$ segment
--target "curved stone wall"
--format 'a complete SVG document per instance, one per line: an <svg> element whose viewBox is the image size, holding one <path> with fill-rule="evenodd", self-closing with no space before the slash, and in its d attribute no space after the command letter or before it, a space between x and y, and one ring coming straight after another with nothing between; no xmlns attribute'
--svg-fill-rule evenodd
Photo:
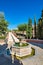
<svg viewBox="0 0 43 65"><path fill-rule="evenodd" d="M12 52L16 53L16 56L23 57L21 56L25 56L31 54L32 49L31 48L30 46L25 46L27 47L12 47Z"/></svg>

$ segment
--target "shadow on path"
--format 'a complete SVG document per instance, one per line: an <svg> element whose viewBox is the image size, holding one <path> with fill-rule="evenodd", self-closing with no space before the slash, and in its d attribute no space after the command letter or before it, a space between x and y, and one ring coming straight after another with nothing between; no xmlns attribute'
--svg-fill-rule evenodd
<svg viewBox="0 0 43 65"><path fill-rule="evenodd" d="M2 44L4 45L0 45L0 54L5 52L6 48L7 48L8 44Z"/></svg>
<svg viewBox="0 0 43 65"><path fill-rule="evenodd" d="M37 46L43 49L43 44L42 43L38 43L30 42L30 44Z"/></svg>
<svg viewBox="0 0 43 65"><path fill-rule="evenodd" d="M0 65L23 65L23 64L20 60L15 57L17 56L14 56L14 63L12 63L12 57L10 55L10 58L5 56L4 53L4 52L6 49L8 45L6 44L2 45L0 45L0 53L3 53L1 54L0 55Z"/></svg>
<svg viewBox="0 0 43 65"><path fill-rule="evenodd" d="M11 57L9 58L5 57L3 53L1 56L0 54L0 65L23 65L23 63L15 57L14 59L14 63L12 63L12 61Z"/></svg>

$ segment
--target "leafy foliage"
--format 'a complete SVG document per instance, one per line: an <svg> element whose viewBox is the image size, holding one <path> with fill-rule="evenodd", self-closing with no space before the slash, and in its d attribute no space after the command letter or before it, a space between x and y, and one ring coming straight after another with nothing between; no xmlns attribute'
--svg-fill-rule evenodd
<svg viewBox="0 0 43 65"><path fill-rule="evenodd" d="M32 20L30 18L27 25L27 39L29 36L30 40L32 36Z"/></svg>
<svg viewBox="0 0 43 65"><path fill-rule="evenodd" d="M0 32L1 34L5 34L7 30L8 24L9 23L5 20L4 15L1 15L0 13Z"/></svg>
<svg viewBox="0 0 43 65"><path fill-rule="evenodd" d="M39 39L43 39L43 11L42 9L42 14L40 19L38 21L38 25L37 28L38 26L37 31L37 35Z"/></svg>
<svg viewBox="0 0 43 65"><path fill-rule="evenodd" d="M35 37L33 38L36 38L36 19L34 17L34 31Z"/></svg>
<svg viewBox="0 0 43 65"><path fill-rule="evenodd" d="M20 45L20 42L15 42L14 46L23 47L30 45L27 43L22 43L22 45Z"/></svg>
<svg viewBox="0 0 43 65"><path fill-rule="evenodd" d="M27 25L25 24L22 24L18 25L18 30L21 31L26 31L26 29Z"/></svg>

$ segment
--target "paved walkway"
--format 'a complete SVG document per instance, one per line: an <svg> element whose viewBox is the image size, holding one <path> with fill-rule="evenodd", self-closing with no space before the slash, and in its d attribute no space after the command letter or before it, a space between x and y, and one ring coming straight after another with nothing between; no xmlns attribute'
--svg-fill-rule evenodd
<svg viewBox="0 0 43 65"><path fill-rule="evenodd" d="M11 32L9 32L8 41L7 40L8 46L9 49L15 42L19 42L19 38L18 40Z"/></svg>
<svg viewBox="0 0 43 65"><path fill-rule="evenodd" d="M11 32L11 35L13 39L15 42L19 42L19 38L18 40L17 37L15 37Z"/></svg>
<svg viewBox="0 0 43 65"><path fill-rule="evenodd" d="M21 60L23 64L24 65L43 65L43 49L35 45L30 44L34 49L35 47L35 56L29 58L23 59ZM12 33L9 33L10 35L10 37ZM9 38L13 39L11 37Z"/></svg>
<svg viewBox="0 0 43 65"><path fill-rule="evenodd" d="M6 58L3 54L1 55L0 56L0 65L23 65L22 61L21 63L20 61L21 60L19 60L15 57L14 63L12 63L12 59L7 57Z"/></svg>
<svg viewBox="0 0 43 65"><path fill-rule="evenodd" d="M12 63L12 59L7 57L7 56L3 55L3 53L5 53L7 47L10 47L13 43L3 44L3 45L0 45L0 52L1 54L0 54L0 65L23 65L23 63L15 57L14 57L14 63ZM8 41L14 42L12 37L13 34L9 32L9 38L8 38ZM14 36L15 37L15 36ZM17 38L16 38L17 39ZM17 40L16 41L17 41ZM9 46L8 45L9 45ZM3 61L2 61L3 60Z"/></svg>
<svg viewBox="0 0 43 65"><path fill-rule="evenodd" d="M35 56L28 58L22 60L23 64L24 65L43 65L43 49L42 49L39 47L35 46L31 44L32 47L35 48Z"/></svg>

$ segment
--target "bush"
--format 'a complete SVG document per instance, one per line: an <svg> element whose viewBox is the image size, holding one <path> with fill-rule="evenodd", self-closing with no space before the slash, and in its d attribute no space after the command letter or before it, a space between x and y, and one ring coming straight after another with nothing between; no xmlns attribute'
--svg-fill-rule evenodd
<svg viewBox="0 0 43 65"><path fill-rule="evenodd" d="M22 43L22 48L24 46L28 46L30 44L24 43Z"/></svg>
<svg viewBox="0 0 43 65"><path fill-rule="evenodd" d="M0 39L5 39L5 36L0 36Z"/></svg>
<svg viewBox="0 0 43 65"><path fill-rule="evenodd" d="M20 43L19 42L15 42L14 46L19 46L20 48Z"/></svg>
<svg viewBox="0 0 43 65"><path fill-rule="evenodd" d="M20 42L15 42L14 46L25 47L23 46L28 46L30 44L24 43L23 42L21 46L20 43Z"/></svg>

